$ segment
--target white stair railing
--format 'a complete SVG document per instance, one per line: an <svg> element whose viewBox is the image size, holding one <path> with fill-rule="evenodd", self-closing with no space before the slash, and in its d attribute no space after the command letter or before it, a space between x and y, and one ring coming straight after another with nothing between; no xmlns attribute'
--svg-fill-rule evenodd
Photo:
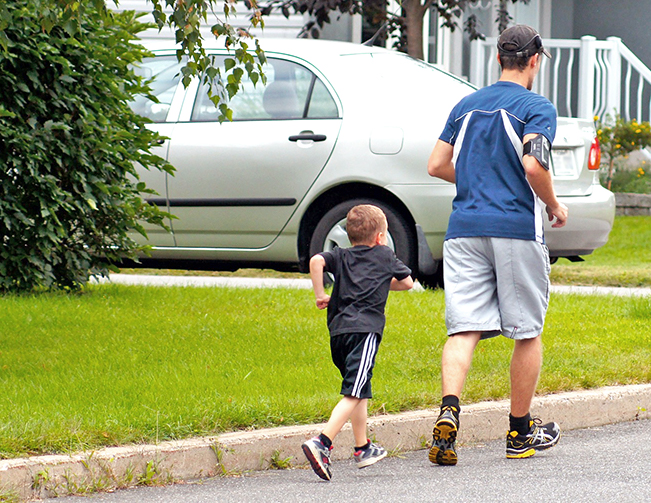
<svg viewBox="0 0 651 503"><path fill-rule="evenodd" d="M651 121L651 71L618 37L610 37L604 41L600 41L591 36L584 36L580 40L562 39L545 39L545 45L552 55L552 61L544 57L539 77L535 83L534 91L544 95L555 105L560 116L587 118L618 113L628 120ZM470 81L480 88L495 82L499 76L499 67L496 61L496 37L472 42L471 49Z"/></svg>

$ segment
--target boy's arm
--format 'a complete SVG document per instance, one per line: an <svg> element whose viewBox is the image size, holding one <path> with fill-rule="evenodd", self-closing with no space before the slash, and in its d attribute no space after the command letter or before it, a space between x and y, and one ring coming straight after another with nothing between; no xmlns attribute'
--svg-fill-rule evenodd
<svg viewBox="0 0 651 503"><path fill-rule="evenodd" d="M395 291L401 291L408 290L412 288L414 284L412 277L409 275L400 281L394 277L391 282L390 290Z"/></svg>
<svg viewBox="0 0 651 503"><path fill-rule="evenodd" d="M316 304L319 309L323 309L327 307L331 297L325 293L323 278L323 276L325 265L325 260L321 255L317 254L312 257L309 264L312 283L316 299Z"/></svg>

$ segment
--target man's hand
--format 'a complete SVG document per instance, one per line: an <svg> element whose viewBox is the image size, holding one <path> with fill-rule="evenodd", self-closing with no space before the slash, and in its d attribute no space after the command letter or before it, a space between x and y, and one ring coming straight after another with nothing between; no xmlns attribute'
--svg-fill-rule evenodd
<svg viewBox="0 0 651 503"><path fill-rule="evenodd" d="M316 298L316 305L320 310L327 308L328 305L331 297L328 295L324 295Z"/></svg>
<svg viewBox="0 0 651 503"><path fill-rule="evenodd" d="M553 208L549 206L546 206L546 210L550 222L556 218L556 221L552 225L553 228L558 228L562 227L566 224L568 216L568 210L567 206L559 202L557 206Z"/></svg>

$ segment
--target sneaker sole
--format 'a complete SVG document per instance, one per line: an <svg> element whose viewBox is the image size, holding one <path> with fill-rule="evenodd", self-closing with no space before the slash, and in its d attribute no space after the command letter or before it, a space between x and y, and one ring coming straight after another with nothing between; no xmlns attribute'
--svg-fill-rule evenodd
<svg viewBox="0 0 651 503"><path fill-rule="evenodd" d="M313 451L311 445L307 444L303 444L302 449L312 468L315 473L323 480L330 481L331 477L330 473L325 468L319 459L320 457L319 453Z"/></svg>
<svg viewBox="0 0 651 503"><path fill-rule="evenodd" d="M521 452L514 450L509 451L507 447L506 457L509 459L522 459L531 457L538 451L542 451L550 448L556 445L560 439L561 436L559 432L559 435L549 443L541 445L535 447L531 447L526 450Z"/></svg>
<svg viewBox="0 0 651 503"><path fill-rule="evenodd" d="M429 458L430 462L441 465L456 465L458 460L457 454L453 447L448 447L456 441L457 433L457 429L456 425L445 422L435 424L433 432L433 444L429 452ZM436 437L439 437L441 443L437 444Z"/></svg>
<svg viewBox="0 0 651 503"><path fill-rule="evenodd" d="M383 459L388 455L385 451L384 453L380 455L357 463L357 468L361 469L374 464Z"/></svg>

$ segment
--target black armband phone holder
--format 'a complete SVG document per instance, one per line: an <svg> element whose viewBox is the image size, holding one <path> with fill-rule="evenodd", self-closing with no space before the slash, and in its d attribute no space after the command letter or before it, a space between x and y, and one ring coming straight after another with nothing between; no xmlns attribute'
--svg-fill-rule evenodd
<svg viewBox="0 0 651 503"><path fill-rule="evenodd" d="M549 171L550 167L551 144L547 138L543 134L538 134L537 136L527 142L523 146L523 155L532 155L540 163L545 170Z"/></svg>

